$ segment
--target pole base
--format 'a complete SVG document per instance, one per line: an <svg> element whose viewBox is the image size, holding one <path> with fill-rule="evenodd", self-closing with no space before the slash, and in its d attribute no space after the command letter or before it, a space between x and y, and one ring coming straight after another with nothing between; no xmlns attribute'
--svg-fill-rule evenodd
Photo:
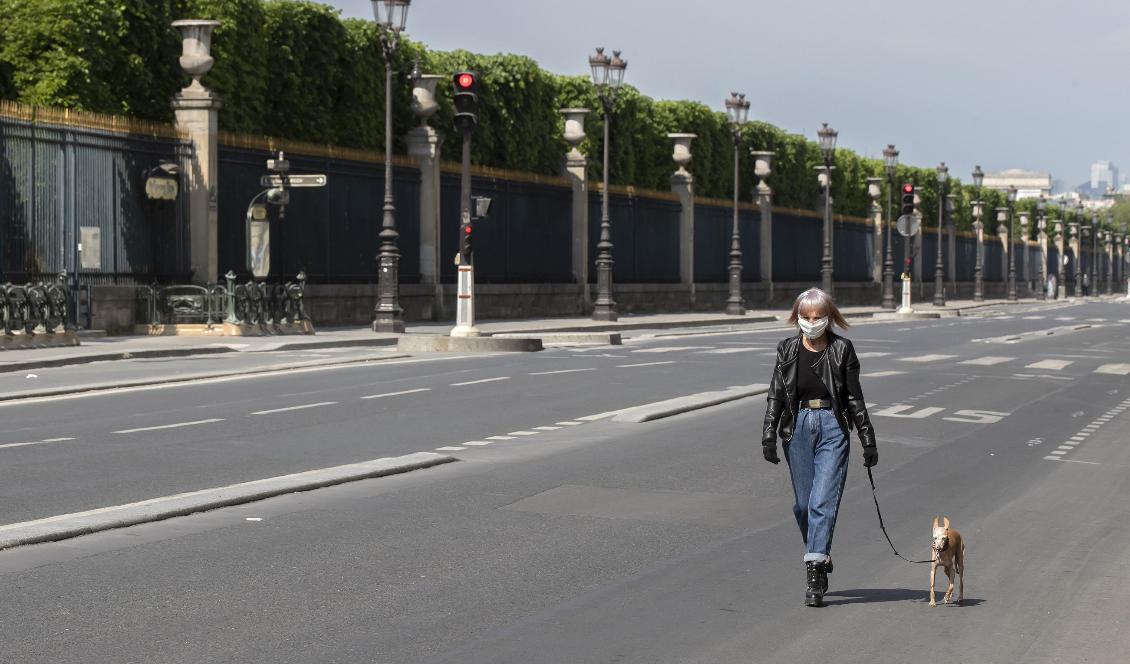
<svg viewBox="0 0 1130 664"><path fill-rule="evenodd" d="M744 316L746 313L744 306L740 303L728 303L725 310L725 314L729 315L740 316Z"/></svg>
<svg viewBox="0 0 1130 664"><path fill-rule="evenodd" d="M598 306L593 312L591 320L605 322L614 322L618 320L618 316L615 310L608 308L602 308Z"/></svg>
<svg viewBox="0 0 1130 664"><path fill-rule="evenodd" d="M405 333L405 327L403 320L398 315L392 314L378 314L372 324L372 330L377 333Z"/></svg>
<svg viewBox="0 0 1130 664"><path fill-rule="evenodd" d="M481 331L475 326L458 325L450 331L449 336L454 337L460 337L464 338L471 337L481 337Z"/></svg>

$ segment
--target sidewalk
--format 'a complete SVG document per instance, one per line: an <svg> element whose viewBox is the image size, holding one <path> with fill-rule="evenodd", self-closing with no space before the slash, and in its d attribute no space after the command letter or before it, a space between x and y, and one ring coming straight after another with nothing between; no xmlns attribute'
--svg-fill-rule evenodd
<svg viewBox="0 0 1130 664"><path fill-rule="evenodd" d="M193 337L102 336L96 333L81 334L81 346L64 348L15 350L0 353L0 373L133 358L171 357L223 353L241 353L328 348L396 346L398 334L376 333L365 327L322 328L313 336L242 337L215 338ZM623 314L617 322L601 322L581 317L481 321L476 324L484 335L525 335L532 336L572 333L617 332L636 330L765 324L783 321L788 314L788 310L750 310L744 317L705 312L662 314ZM961 299L939 308L924 304L915 306L915 312L954 316L973 309L1007 304L1005 300L989 300L979 303ZM408 334L445 335L453 327L453 322L410 323L407 327ZM879 307L859 306L840 309L850 319L870 318L877 313L889 313ZM1020 303L1032 304L1037 300L1029 299Z"/></svg>

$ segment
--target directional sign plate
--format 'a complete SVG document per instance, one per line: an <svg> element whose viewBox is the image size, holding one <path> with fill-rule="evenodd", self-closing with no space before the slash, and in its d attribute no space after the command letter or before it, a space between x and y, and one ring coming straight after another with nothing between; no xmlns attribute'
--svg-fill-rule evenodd
<svg viewBox="0 0 1130 664"><path fill-rule="evenodd" d="M287 176L273 175L265 175L260 178L260 185L264 187L324 187L327 183L328 179L325 174L295 174Z"/></svg>
<svg viewBox="0 0 1130 664"><path fill-rule="evenodd" d="M900 235L907 237L913 236L919 232L920 223L917 217L913 215L901 215L896 222L896 228Z"/></svg>

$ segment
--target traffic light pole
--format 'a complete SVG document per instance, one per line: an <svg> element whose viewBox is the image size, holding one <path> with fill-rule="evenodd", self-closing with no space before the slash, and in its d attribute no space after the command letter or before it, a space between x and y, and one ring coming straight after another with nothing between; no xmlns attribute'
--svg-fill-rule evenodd
<svg viewBox="0 0 1130 664"><path fill-rule="evenodd" d="M473 252L467 232L471 227L471 181L470 172L472 131L466 129L462 131L463 138L461 175L460 250L455 260L458 273L458 283L456 325L450 332L451 337L480 337L480 330L475 327L474 302L474 281ZM461 250L466 247L466 251Z"/></svg>

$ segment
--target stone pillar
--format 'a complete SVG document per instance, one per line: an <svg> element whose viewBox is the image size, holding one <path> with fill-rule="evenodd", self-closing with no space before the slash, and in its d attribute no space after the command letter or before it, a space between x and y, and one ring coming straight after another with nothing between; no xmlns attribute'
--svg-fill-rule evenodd
<svg viewBox="0 0 1130 664"><path fill-rule="evenodd" d="M868 193L871 199L870 215L873 226L873 247L871 259L871 266L872 282L882 284L883 258L883 221L882 208L878 201L881 194L881 186L882 180L878 178L867 178L867 185Z"/></svg>
<svg viewBox="0 0 1130 664"><path fill-rule="evenodd" d="M593 307L589 286L588 231L589 199L587 177L587 158L578 150L578 146L585 137L584 124L585 117L590 111L584 108L570 108L559 111L565 116L564 137L570 148L565 158L565 174L572 183L572 238L571 253L573 277L580 290L579 308L581 313L591 312Z"/></svg>
<svg viewBox="0 0 1130 664"><path fill-rule="evenodd" d="M947 243L946 249L947 255L947 273L949 276L951 284L951 291L955 300L958 296L957 292L956 249L956 226L954 218L954 213L956 209L956 195L951 193L946 196L945 219L946 226L945 231Z"/></svg>
<svg viewBox="0 0 1130 664"><path fill-rule="evenodd" d="M210 54L211 33L220 21L191 19L174 21L171 25L182 32L182 54L179 59L180 66L192 77L192 82L175 95L173 102L177 127L187 132L192 149L182 165L186 176L187 189L190 266L193 272L193 282L198 284L213 283L218 280L218 216L217 197L218 175L218 113L221 103L219 98L201 84L200 78L211 69L214 61Z"/></svg>
<svg viewBox="0 0 1130 664"><path fill-rule="evenodd" d="M1026 288L1031 291L1030 249L1029 244L1030 239L1029 226L1029 215L1025 212L1021 212L1019 216L1020 232L1021 255L1016 265L1018 274L1018 283L1023 282Z"/></svg>
<svg viewBox="0 0 1130 664"><path fill-rule="evenodd" d="M1037 270L1034 278L1038 283L1037 285L1040 292L1046 293L1048 288L1047 279L1047 267L1049 250L1048 241L1048 235L1042 227L1038 231L1037 240L1039 245L1041 262Z"/></svg>
<svg viewBox="0 0 1130 664"><path fill-rule="evenodd" d="M438 75L414 75L413 99L410 108L420 120L420 125L406 133L407 154L415 159L421 175L420 199L420 237L419 256L422 283L433 287L432 320L447 319L441 277L442 272L441 239L441 189L440 152L444 137L436 130L428 126L426 121L439 109L435 97L435 88L438 81L447 77Z"/></svg>
<svg viewBox="0 0 1130 664"><path fill-rule="evenodd" d="M694 198L693 177L685 168L692 158L691 143L697 134L673 133L667 135L675 142L672 156L679 168L670 178L672 192L678 196L681 205L680 226L680 256L679 261L680 283L688 285L690 294L690 307L694 309L695 299L694 270Z"/></svg>
<svg viewBox="0 0 1130 664"><path fill-rule="evenodd" d="M1008 253L1010 248L1009 243L1009 228L1002 222L997 229L997 234L1002 246L1001 261L1001 269L1002 281L1007 283L1008 277L1008 269L1009 257Z"/></svg>
<svg viewBox="0 0 1130 664"><path fill-rule="evenodd" d="M766 307L772 307L774 292L772 251L773 245L772 190L766 182L766 178L771 174L774 152L764 151L752 151L752 155L755 159L755 175L758 183L755 189L755 194L759 209L759 275L761 283L766 287Z"/></svg>
<svg viewBox="0 0 1130 664"><path fill-rule="evenodd" d="M1081 293L1081 263L1079 233L1079 227L1077 222L1071 222L1068 224L1069 230L1069 245L1073 254L1072 268L1071 275L1074 285L1072 295L1078 297Z"/></svg>

